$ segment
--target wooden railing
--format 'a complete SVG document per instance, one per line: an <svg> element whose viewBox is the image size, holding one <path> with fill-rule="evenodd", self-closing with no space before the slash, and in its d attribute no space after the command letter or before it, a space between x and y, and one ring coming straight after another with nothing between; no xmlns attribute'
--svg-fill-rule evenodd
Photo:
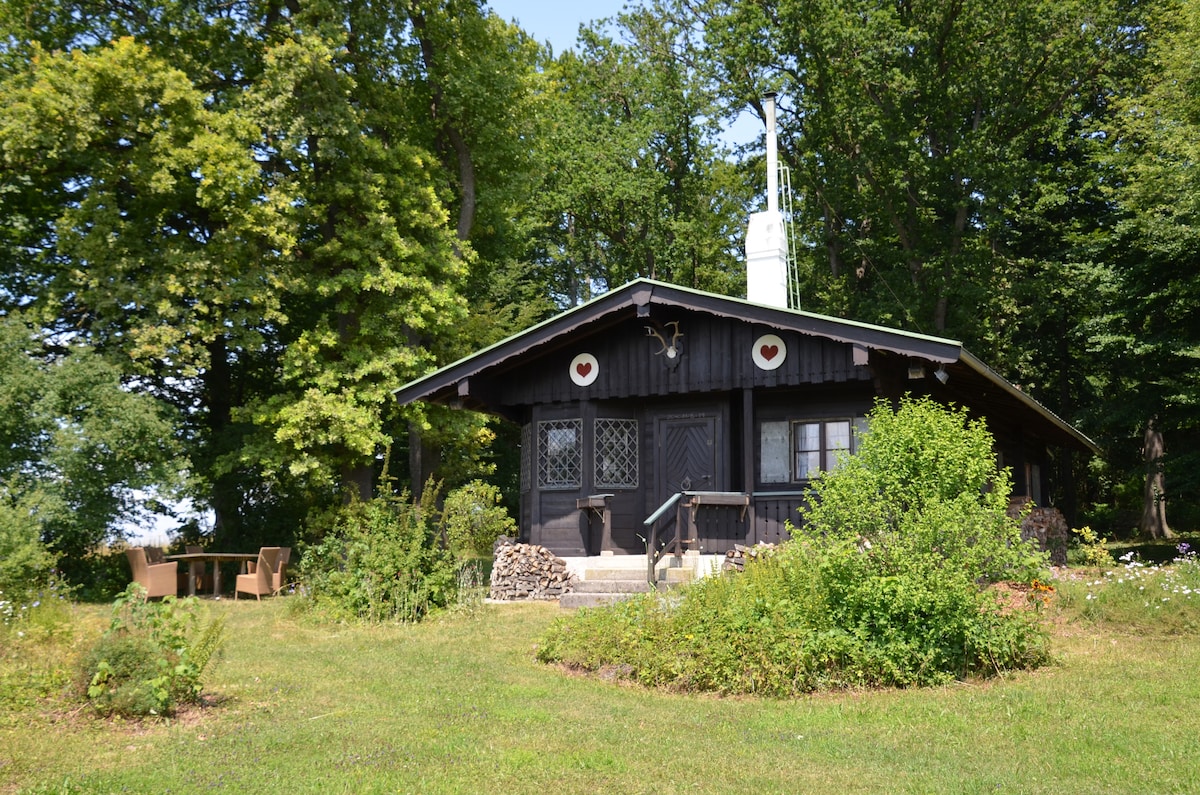
<svg viewBox="0 0 1200 795"><path fill-rule="evenodd" d="M696 512L703 506L717 506L741 509L739 523L745 522L751 495L740 492L683 491L670 496L646 521L647 571L648 581L653 585L656 581L655 571L658 561L671 549L677 558L681 556L684 545L697 545L703 540L696 537ZM675 535L669 540L659 545L657 522L673 508L676 512Z"/></svg>
<svg viewBox="0 0 1200 795"><path fill-rule="evenodd" d="M652 586L656 585L656 567L668 545L674 545L676 555L680 554L680 546L681 518L679 514L679 506L684 492L678 492L667 499L658 509L645 519L643 524L646 529L647 579ZM658 543L658 533L657 522L674 507L676 512L675 536L660 547Z"/></svg>

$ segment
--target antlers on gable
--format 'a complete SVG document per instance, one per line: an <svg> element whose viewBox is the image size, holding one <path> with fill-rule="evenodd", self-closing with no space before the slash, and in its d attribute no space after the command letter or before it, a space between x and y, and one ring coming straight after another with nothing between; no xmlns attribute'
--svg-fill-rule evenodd
<svg viewBox="0 0 1200 795"><path fill-rule="evenodd" d="M645 327L648 336L656 338L662 346L660 350L655 352L655 356L665 353L669 359L676 359L681 351L681 347L678 343L684 335L679 329L679 321L671 321L664 324L665 327L672 327L672 332L669 344L664 336L664 333L652 326Z"/></svg>

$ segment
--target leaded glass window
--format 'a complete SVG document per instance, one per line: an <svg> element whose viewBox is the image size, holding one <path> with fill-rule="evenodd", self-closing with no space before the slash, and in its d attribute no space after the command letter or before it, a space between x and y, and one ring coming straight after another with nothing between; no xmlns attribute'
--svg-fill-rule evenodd
<svg viewBox="0 0 1200 795"><path fill-rule="evenodd" d="M582 420L578 419L542 421L538 423L538 484L540 488L579 488L582 480Z"/></svg>
<svg viewBox="0 0 1200 795"><path fill-rule="evenodd" d="M613 419L603 418L595 420L595 484L597 488L633 489L638 487L639 459L638 421L633 419Z"/></svg>

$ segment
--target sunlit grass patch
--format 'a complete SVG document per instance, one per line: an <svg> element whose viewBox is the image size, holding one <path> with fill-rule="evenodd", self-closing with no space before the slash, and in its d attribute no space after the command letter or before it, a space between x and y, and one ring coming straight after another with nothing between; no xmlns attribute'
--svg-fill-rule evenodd
<svg viewBox="0 0 1200 795"><path fill-rule="evenodd" d="M1195 551L1186 543L1180 543L1175 559L1166 564L1147 564L1139 561L1135 552L1129 552L1121 556L1115 569L1088 570L1084 576L1061 580L1059 584L1059 605L1083 621L1108 624L1127 632L1176 634L1200 630L1200 562Z"/></svg>

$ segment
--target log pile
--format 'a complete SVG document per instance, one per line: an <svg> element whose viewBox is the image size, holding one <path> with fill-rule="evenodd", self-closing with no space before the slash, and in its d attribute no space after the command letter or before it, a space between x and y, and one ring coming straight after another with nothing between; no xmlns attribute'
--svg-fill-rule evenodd
<svg viewBox="0 0 1200 795"><path fill-rule="evenodd" d="M776 545L763 542L749 547L737 544L725 553L725 560L722 565L722 570L731 570L740 571L744 570L746 559L754 559L772 552L776 549Z"/></svg>
<svg viewBox="0 0 1200 795"><path fill-rule="evenodd" d="M1032 507L1022 521L1021 528L1021 536L1023 540L1036 539L1040 550L1050 552L1050 565L1065 566L1069 534L1069 525L1059 509L1052 507ZM1011 498L1008 512L1010 517L1017 518L1030 502L1029 498L1020 496Z"/></svg>
<svg viewBox="0 0 1200 795"><path fill-rule="evenodd" d="M570 592L575 581L567 570L566 563L543 546L515 543L512 539L502 538L495 545L490 587L490 598L503 601L522 600L552 600Z"/></svg>

